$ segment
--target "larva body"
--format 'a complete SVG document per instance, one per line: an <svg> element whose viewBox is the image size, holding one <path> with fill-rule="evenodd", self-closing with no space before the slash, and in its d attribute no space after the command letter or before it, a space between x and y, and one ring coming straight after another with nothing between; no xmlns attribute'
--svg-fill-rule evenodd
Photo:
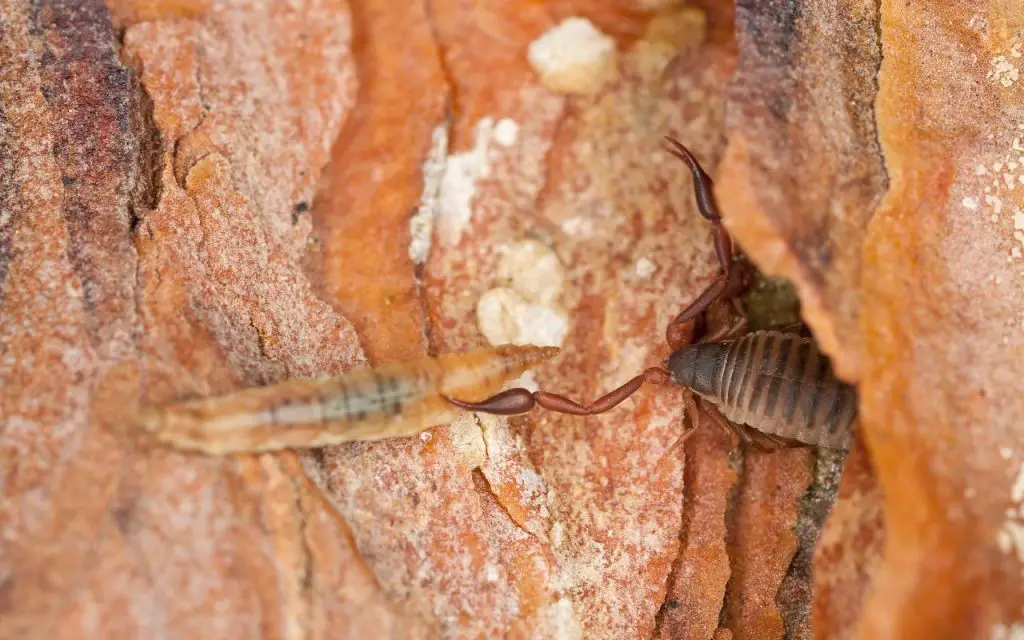
<svg viewBox="0 0 1024 640"><path fill-rule="evenodd" d="M745 424L762 432L807 444L845 450L848 446L857 409L856 390L835 377L827 357L821 353L812 339L775 331L758 331L729 342L713 342L692 344L673 353L667 364L674 382L687 387L716 406L725 417L737 424Z"/></svg>
<svg viewBox="0 0 1024 640"><path fill-rule="evenodd" d="M186 401L144 410L141 423L159 439L178 448L196 450L211 454L248 453L291 448L310 448L345 442L409 436L454 419L459 409L442 398L442 394L473 399L486 398L530 368L556 355L558 348L530 346L500 346L372 368L360 368L337 377L320 379L296 379L265 387L247 389L223 396Z"/></svg>

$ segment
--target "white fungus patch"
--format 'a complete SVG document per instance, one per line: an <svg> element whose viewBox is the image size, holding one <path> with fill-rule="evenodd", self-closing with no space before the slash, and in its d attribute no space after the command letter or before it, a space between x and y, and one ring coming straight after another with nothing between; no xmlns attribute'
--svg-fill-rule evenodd
<svg viewBox="0 0 1024 640"><path fill-rule="evenodd" d="M569 94L594 94L617 76L617 51L615 41L602 33L586 18L572 17L564 20L531 43L527 53L528 61L538 75L543 86L552 91Z"/></svg>
<svg viewBox="0 0 1024 640"><path fill-rule="evenodd" d="M563 290L565 279L565 271L555 252L547 246L535 240L525 240L516 243L504 251L498 266L498 277L528 301L543 304L551 304L556 300Z"/></svg>
<svg viewBox="0 0 1024 640"><path fill-rule="evenodd" d="M503 250L496 273L501 285L491 289L483 294L477 304L477 321L480 331L492 345L511 344L531 344L545 346L561 346L569 327L569 316L555 303L564 288L565 271L553 250L536 240L523 240Z"/></svg>
<svg viewBox="0 0 1024 640"><path fill-rule="evenodd" d="M437 226L437 234L442 243L447 246L455 246L460 240L472 217L472 203L475 196L478 182L491 174L489 148L494 136L494 120L486 116L477 123L474 147L468 151L448 156L440 183L439 201L436 218Z"/></svg>
<svg viewBox="0 0 1024 640"><path fill-rule="evenodd" d="M568 317L563 311L546 305L528 302L520 293L513 289L499 286L484 293L477 304L477 321L479 329L491 345L512 344L524 345L529 344L544 346L561 346L569 327Z"/></svg>
<svg viewBox="0 0 1024 640"><path fill-rule="evenodd" d="M423 175L424 185L419 206L416 212L410 219L410 238L409 255L415 264L421 264L425 262L430 249L435 220L438 215L439 197L445 170L449 138L449 133L447 125L439 125L433 130L431 148L423 165Z"/></svg>

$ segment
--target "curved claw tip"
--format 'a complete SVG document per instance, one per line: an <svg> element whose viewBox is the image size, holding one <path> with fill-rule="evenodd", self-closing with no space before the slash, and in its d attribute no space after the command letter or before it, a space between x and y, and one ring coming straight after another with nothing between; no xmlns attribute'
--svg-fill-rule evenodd
<svg viewBox="0 0 1024 640"><path fill-rule="evenodd" d="M687 163L694 172L704 173L692 152L679 141L669 136L663 136L669 145L667 151L673 155Z"/></svg>

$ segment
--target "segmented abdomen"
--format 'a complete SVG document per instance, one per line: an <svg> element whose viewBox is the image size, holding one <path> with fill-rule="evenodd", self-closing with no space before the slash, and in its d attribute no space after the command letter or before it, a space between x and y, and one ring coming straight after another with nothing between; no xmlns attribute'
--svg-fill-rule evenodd
<svg viewBox="0 0 1024 640"><path fill-rule="evenodd" d="M445 394L471 401L492 396L507 382L560 351L554 347L504 345L374 368L364 367L333 378L288 380L274 385L240 390L223 396L191 399L142 409L139 424L162 441L180 448L214 454L269 451L287 448L310 448L346 442L410 436L437 424L449 423L459 410L441 396Z"/></svg>
<svg viewBox="0 0 1024 640"><path fill-rule="evenodd" d="M749 425L760 431L809 444L846 449L857 410L857 400L855 390L835 377L827 357L820 352L813 340L796 335L770 331L762 331L749 334L731 343L724 358L719 361L713 392L708 398L717 404L722 413L733 422Z"/></svg>

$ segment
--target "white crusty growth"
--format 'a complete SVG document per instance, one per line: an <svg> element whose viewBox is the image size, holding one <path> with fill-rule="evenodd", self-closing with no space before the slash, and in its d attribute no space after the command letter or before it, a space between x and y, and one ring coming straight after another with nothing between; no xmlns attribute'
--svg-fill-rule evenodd
<svg viewBox="0 0 1024 640"><path fill-rule="evenodd" d="M505 345L372 368L360 368L334 378L289 380L276 385L247 389L219 397L196 399L142 410L142 425L161 441L182 449L196 450L209 454L252 453L290 448L310 448L352 441L361 441L410 436L454 419L460 410L446 401L442 395L469 402L480 401L500 391L505 383L558 353L559 348L551 347Z"/></svg>

